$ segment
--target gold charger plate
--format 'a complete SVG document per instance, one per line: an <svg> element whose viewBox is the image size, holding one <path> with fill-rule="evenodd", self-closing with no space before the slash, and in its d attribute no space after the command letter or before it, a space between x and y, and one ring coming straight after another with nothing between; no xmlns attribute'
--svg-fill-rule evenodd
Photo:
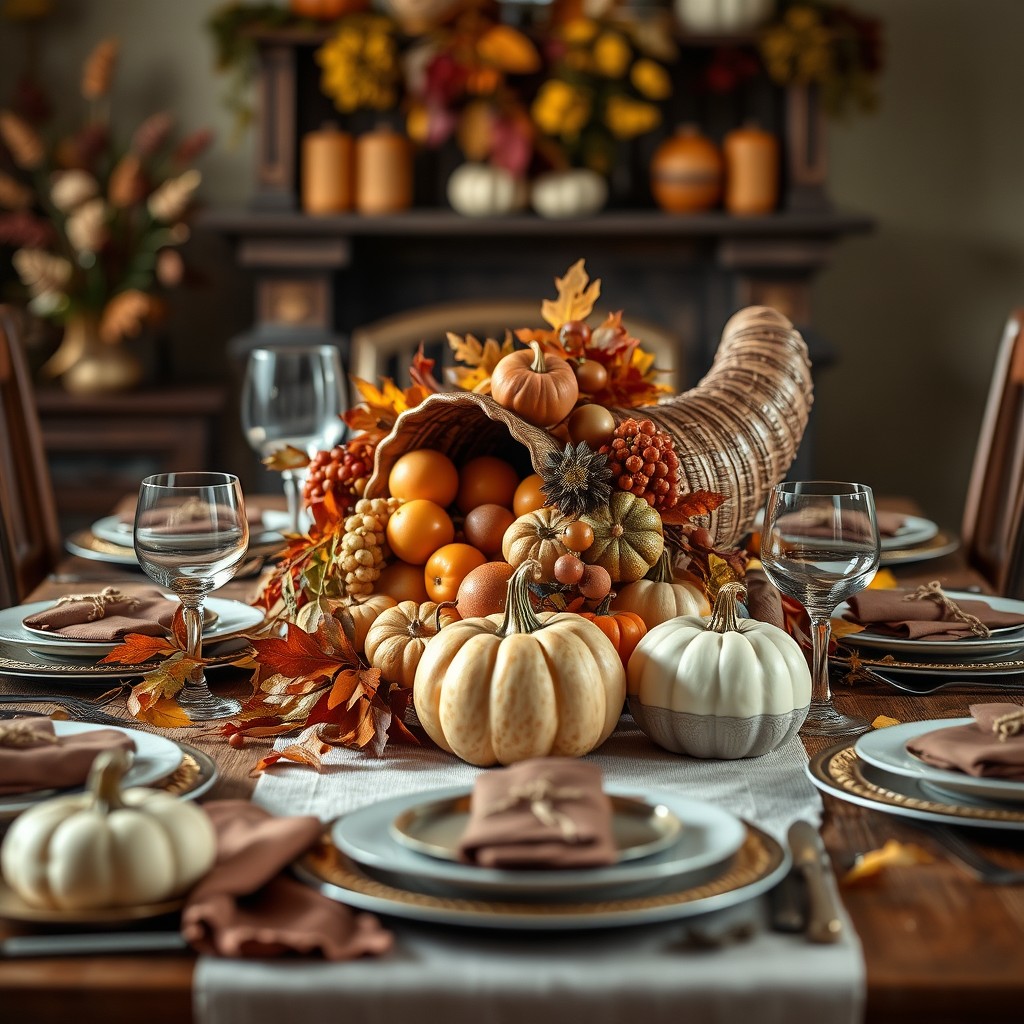
<svg viewBox="0 0 1024 1024"><path fill-rule="evenodd" d="M379 881L361 868L324 837L320 846L293 866L299 878L328 897L357 908L389 916L440 924L492 929L545 930L575 930L618 927L694 917L735 906L768 892L787 874L791 862L787 851L767 833L744 821L746 837L738 852L713 879L672 890L671 884L656 894L638 897L572 902L516 902L461 898L416 892Z"/></svg>
<svg viewBox="0 0 1024 1024"><path fill-rule="evenodd" d="M940 530L936 535L929 540L920 544L897 548L883 549L880 554L879 565L884 567L943 557L956 551L960 545L960 541L956 536Z"/></svg>
<svg viewBox="0 0 1024 1024"><path fill-rule="evenodd" d="M166 915L180 910L184 903L184 898L154 903L120 907L87 909L71 911L36 907L26 902L0 878L0 918L10 921L29 924L49 924L101 926L118 925Z"/></svg>
<svg viewBox="0 0 1024 1024"><path fill-rule="evenodd" d="M936 823L1024 831L1024 809L972 798L967 800L942 799L936 790L911 777L901 776L864 762L857 754L854 740L840 743L821 752L810 759L806 769L812 781L819 789L839 799L885 813Z"/></svg>

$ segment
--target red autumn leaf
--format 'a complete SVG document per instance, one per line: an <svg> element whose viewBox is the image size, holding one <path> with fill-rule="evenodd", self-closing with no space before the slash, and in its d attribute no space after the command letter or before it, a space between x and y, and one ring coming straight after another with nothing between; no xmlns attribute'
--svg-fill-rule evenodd
<svg viewBox="0 0 1024 1024"><path fill-rule="evenodd" d="M662 510L662 518L664 523L668 525L684 525L689 523L696 517L708 515L716 510L727 500L725 496L719 493L705 490L698 490L682 496L676 506L670 510Z"/></svg>
<svg viewBox="0 0 1024 1024"><path fill-rule="evenodd" d="M179 604L172 619L171 630L172 636L178 648L182 650L187 650L187 629L184 617L184 611L183 606Z"/></svg>
<svg viewBox="0 0 1024 1024"><path fill-rule="evenodd" d="M421 343L411 362L409 373L411 382L430 394L441 391L440 385L433 374L433 369L437 360L428 358L425 354L423 342Z"/></svg>
<svg viewBox="0 0 1024 1024"><path fill-rule="evenodd" d="M412 699L412 690L396 685L392 685L387 696L387 700L392 713L391 722L388 731L389 739L414 745L419 745L419 740L405 725L404 716Z"/></svg>
<svg viewBox="0 0 1024 1024"><path fill-rule="evenodd" d="M325 653L314 635L309 634L289 622L285 639L274 637L252 641L256 662L274 672L296 679L318 678L324 676L332 676L338 667L337 659Z"/></svg>
<svg viewBox="0 0 1024 1024"><path fill-rule="evenodd" d="M141 664L162 656L168 656L180 649L175 647L168 638L133 633L126 636L121 644L116 647L99 662L104 663L134 665Z"/></svg>

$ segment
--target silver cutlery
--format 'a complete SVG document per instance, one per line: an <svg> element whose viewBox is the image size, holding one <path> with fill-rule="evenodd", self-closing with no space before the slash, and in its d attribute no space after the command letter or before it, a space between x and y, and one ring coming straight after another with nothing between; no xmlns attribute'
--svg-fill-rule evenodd
<svg viewBox="0 0 1024 1024"><path fill-rule="evenodd" d="M111 715L101 710L102 705L82 699L63 695L33 694L29 695L0 695L0 705L8 705L12 706L34 704L53 705L67 712L74 720L96 724L122 726L126 724L125 720ZM116 698L117 693L116 689L110 699Z"/></svg>
<svg viewBox="0 0 1024 1024"><path fill-rule="evenodd" d="M1024 884L1024 870L1007 868L988 859L970 842L954 829L943 825L935 825L927 828L926 833L938 842L951 857L957 863L983 882L998 885L1009 885Z"/></svg>
<svg viewBox="0 0 1024 1024"><path fill-rule="evenodd" d="M840 939L843 928L835 882L824 846L817 829L808 821L795 821L789 829L788 840L795 869L803 875L807 891L808 911L805 932L808 941L816 943L834 943Z"/></svg>
<svg viewBox="0 0 1024 1024"><path fill-rule="evenodd" d="M177 932L167 931L163 932L145 932L23 935L10 937L0 942L0 959L49 956L92 955L149 952L173 952L188 949L187 941Z"/></svg>

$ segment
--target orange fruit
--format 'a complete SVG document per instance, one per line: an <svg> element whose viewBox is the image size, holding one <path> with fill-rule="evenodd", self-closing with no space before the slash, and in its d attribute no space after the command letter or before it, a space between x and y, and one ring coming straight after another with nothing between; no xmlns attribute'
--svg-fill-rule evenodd
<svg viewBox="0 0 1024 1024"><path fill-rule="evenodd" d="M461 467L459 476L460 480L456 503L460 511L467 513L481 505L494 504L510 508L519 482L519 476L516 470L507 462L492 456L482 456L471 460Z"/></svg>
<svg viewBox="0 0 1024 1024"><path fill-rule="evenodd" d="M430 600L437 602L454 601L464 578L473 570L485 564L487 560L483 553L470 545L459 543L450 543L435 551L427 561L424 571L424 581Z"/></svg>
<svg viewBox="0 0 1024 1024"><path fill-rule="evenodd" d="M416 499L428 500L444 508L453 502L459 488L459 476L454 464L443 453L429 449L421 449L405 453L394 464L388 477L388 487L391 495L408 501Z"/></svg>
<svg viewBox="0 0 1024 1024"><path fill-rule="evenodd" d="M427 499L413 499L399 506L389 518L386 531L387 540L394 554L403 561L422 566L437 549L452 542L454 538L454 525L444 509L439 504Z"/></svg>
<svg viewBox="0 0 1024 1024"><path fill-rule="evenodd" d="M541 488L543 482L541 477L537 474L533 474L522 481L518 486L514 494L512 507L517 517L521 516L545 506L547 500Z"/></svg>
<svg viewBox="0 0 1024 1024"><path fill-rule="evenodd" d="M422 567L401 561L396 561L385 567L378 579L374 584L374 593L389 596L397 602L413 601L419 604L429 600L425 587Z"/></svg>
<svg viewBox="0 0 1024 1024"><path fill-rule="evenodd" d="M463 619L504 612L506 604L508 583L514 571L511 565L503 561L486 563L470 572L463 580L458 590L458 610Z"/></svg>
<svg viewBox="0 0 1024 1024"><path fill-rule="evenodd" d="M464 532L468 542L489 556L500 555L504 533L517 517L507 508L497 504L482 504L471 510L466 516L464 523Z"/></svg>

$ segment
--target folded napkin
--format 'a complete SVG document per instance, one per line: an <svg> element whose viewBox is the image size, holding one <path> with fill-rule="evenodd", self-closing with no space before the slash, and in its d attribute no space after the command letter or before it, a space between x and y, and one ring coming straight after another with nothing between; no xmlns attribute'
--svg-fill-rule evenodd
<svg viewBox="0 0 1024 1024"><path fill-rule="evenodd" d="M460 857L466 862L493 868L569 868L608 865L617 862L617 852L612 833L612 804L602 789L602 771L595 765L568 758L538 758L479 775L471 797L469 822L459 844Z"/></svg>
<svg viewBox="0 0 1024 1024"><path fill-rule="evenodd" d="M281 874L298 857L317 842L323 827L316 817L276 817L244 799L207 802L204 806L217 832L217 863L189 895L182 916L182 934L199 952L227 957L262 957L317 953L329 960L343 960L390 951L394 938L372 914L354 911Z"/></svg>
<svg viewBox="0 0 1024 1024"><path fill-rule="evenodd" d="M1010 732L1016 726L1019 731L1024 722L1024 706L1003 702L972 705L969 710L976 721L968 725L950 727L926 733L905 744L908 751L930 765L940 768L961 771L972 776L998 778L1024 781L1024 731Z"/></svg>
<svg viewBox="0 0 1024 1024"><path fill-rule="evenodd" d="M804 511L790 513L779 518L778 525L783 530L800 536L833 538L836 531L836 524L832 514L818 509L808 509ZM865 513L855 510L840 511L840 523L844 532L853 534L852 539L870 536L870 519ZM896 535L905 522L907 517L903 514L889 511L878 511L875 516L880 537L891 537Z"/></svg>
<svg viewBox="0 0 1024 1024"><path fill-rule="evenodd" d="M745 579L747 591L747 608L751 618L774 625L785 631L786 625L781 593L769 580L762 570L752 569L747 571Z"/></svg>
<svg viewBox="0 0 1024 1024"><path fill-rule="evenodd" d="M135 587L122 589L107 587L95 594L75 595L61 598L51 607L25 618L22 623L28 627L40 629L66 639L99 642L112 642L122 640L129 632L157 636L167 633L178 605L177 601L168 599L157 587Z"/></svg>
<svg viewBox="0 0 1024 1024"><path fill-rule="evenodd" d="M850 599L844 618L852 622L870 627L872 632L905 639L953 640L976 635L969 624L955 617L948 607L937 601L927 599L905 600L914 591L898 590L863 590ZM989 630L1005 627L1024 625L1024 614L997 611L982 599L974 600L956 600L955 605L965 614L976 617Z"/></svg>
<svg viewBox="0 0 1024 1024"><path fill-rule="evenodd" d="M208 515L197 507L192 513L184 505L179 525L175 525L174 532L201 532L210 530L210 520ZM131 495L122 499L115 507L115 513L120 521L130 527L134 524L137 505L137 495ZM258 528L262 526L265 509L259 502L245 498L245 516L250 528ZM158 522L163 520L165 514L157 513L159 517ZM154 521L154 514L149 514L149 522ZM148 521L144 515L143 526Z"/></svg>
<svg viewBox="0 0 1024 1024"><path fill-rule="evenodd" d="M85 783L95 758L104 750L119 749L134 752L135 744L127 734L111 729L93 729L60 737L56 737L52 721L44 717L25 717L0 722L0 795L18 794L42 789L75 787Z"/></svg>

